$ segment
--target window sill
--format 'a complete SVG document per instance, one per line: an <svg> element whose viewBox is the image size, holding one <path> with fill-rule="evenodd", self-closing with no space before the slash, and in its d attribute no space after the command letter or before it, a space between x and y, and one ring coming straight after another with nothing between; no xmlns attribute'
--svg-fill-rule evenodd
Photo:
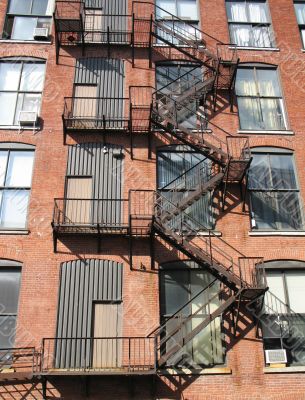
<svg viewBox="0 0 305 400"><path fill-rule="evenodd" d="M301 49L302 52L305 53L305 49Z"/></svg>
<svg viewBox="0 0 305 400"><path fill-rule="evenodd" d="M305 235L305 231L252 231L248 232L249 237L250 236L295 236L304 237Z"/></svg>
<svg viewBox="0 0 305 400"><path fill-rule="evenodd" d="M2 231L0 228L0 235L27 235L31 232L29 230L25 229L17 229L7 230L3 229Z"/></svg>
<svg viewBox="0 0 305 400"><path fill-rule="evenodd" d="M263 372L267 374L278 373L305 373L305 366L297 366L293 367L275 368L269 367L265 367L263 370Z"/></svg>
<svg viewBox="0 0 305 400"><path fill-rule="evenodd" d="M161 375L231 375L232 373L232 369L227 367L216 367L214 368L193 369L183 368L170 368L159 370L157 372Z"/></svg>
<svg viewBox="0 0 305 400"><path fill-rule="evenodd" d="M32 40L23 40L5 39L0 39L0 43L4 43L25 44L41 44L46 45L44 44L51 45L52 43L52 41Z"/></svg>
<svg viewBox="0 0 305 400"><path fill-rule="evenodd" d="M279 52L280 50L279 48L273 47L257 47L235 46L231 46L228 48L233 49L241 50L252 51L264 51Z"/></svg>
<svg viewBox="0 0 305 400"><path fill-rule="evenodd" d="M37 126L0 126L0 130L8 130L25 131L38 131L42 128L41 127L36 125Z"/></svg>
<svg viewBox="0 0 305 400"><path fill-rule="evenodd" d="M209 235L209 233L205 231L198 231L196 236L201 237L199 236L204 237L208 237ZM222 232L218 231L210 231L212 232L212 236L222 237L220 236L222 236Z"/></svg>
<svg viewBox="0 0 305 400"><path fill-rule="evenodd" d="M294 135L294 131L288 130L268 131L270 130L238 130L237 133L240 134L250 134L269 135Z"/></svg>

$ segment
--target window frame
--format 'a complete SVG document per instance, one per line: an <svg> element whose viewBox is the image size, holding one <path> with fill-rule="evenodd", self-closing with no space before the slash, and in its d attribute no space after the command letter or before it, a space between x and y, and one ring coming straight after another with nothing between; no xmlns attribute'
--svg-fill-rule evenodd
<svg viewBox="0 0 305 400"><path fill-rule="evenodd" d="M297 171L297 167L295 157L293 151L282 148L268 147L257 147L251 149L251 154L261 154L267 156L270 182L272 185L272 166L270 160L270 155L275 155L280 156L286 155L290 156L293 168L295 183L295 188L267 188L263 189L261 188L257 189L257 188L251 189L248 177L247 178L247 185L249 193L249 201L250 213L251 219L255 219L255 212L253 208L253 201L251 197L252 193L297 193L299 208L300 216L301 220L300 223L302 227L298 229L292 229L283 228L282 225L283 222L274 221L274 225L278 227L276 229L268 228L261 228L257 227L255 228L251 227L251 232L282 232L289 231L296 232L304 230L304 219L303 204L301 195L299 179Z"/></svg>
<svg viewBox="0 0 305 400"><path fill-rule="evenodd" d="M53 18L51 14L47 14L48 7L49 8L54 10L55 4L54 0L47 0L47 9L45 14L32 14L33 4L34 6L34 0L31 0L30 13L26 14L19 14L9 12L11 0L9 0L7 6L4 23L4 27L2 35L2 40L23 41L29 42L38 41L34 37L30 39L12 39L11 37L13 33L16 22L16 18L20 17L25 18L36 18L36 28L40 18L48 19L49 21L47 22L49 31L49 36L51 35ZM39 40L39 42L49 42L51 38L47 38L43 40ZM10 21L12 21L11 26L10 32L8 32L8 28L10 25Z"/></svg>
<svg viewBox="0 0 305 400"><path fill-rule="evenodd" d="M257 49L272 49L276 47L275 36L273 30L273 26L271 14L268 0L243 0L235 1L237 3L241 3L241 2L245 3L246 7L246 13L248 21L234 21L229 18L228 9L227 4L234 2L233 0L225 0L225 5L228 25L229 31L230 42L231 44L241 48L250 48L254 50ZM263 27L268 27L268 34L270 42L270 46L266 47L255 46L253 42L250 45L244 46L233 42L231 30L231 25L235 25L244 26L246 25L251 26L250 35L252 35L253 31L256 26ZM266 4L267 12L267 17L268 21L263 23L250 22L249 3L261 3ZM249 39L252 40L252 38Z"/></svg>
<svg viewBox="0 0 305 400"><path fill-rule="evenodd" d="M305 2L301 0L294 0L294 7L296 18L297 23L299 28L301 39L302 45L302 49L305 49L305 22L302 24L299 23L297 16L296 8L295 6L296 4L300 4L304 6L304 11L305 9Z"/></svg>
<svg viewBox="0 0 305 400"><path fill-rule="evenodd" d="M44 90L46 75L46 61L41 59L30 59L32 58L26 59L26 58L18 60L18 59L5 58L0 60L0 64L21 64L21 67L18 82L18 88L15 90L10 90L8 89L4 90L0 89L0 94L4 93L5 94L9 93L16 94L16 99L14 111L13 123L9 125L0 125L0 127L20 127L20 124L15 123L17 117L16 113L17 111L19 95L23 95L23 106L24 104L24 96L28 94L31 95L40 95L39 106L37 110L37 118L39 118L41 111L43 94ZM23 70L25 64L33 65L34 64L41 64L45 66L43 79L41 91L28 91L20 89L22 78Z"/></svg>
<svg viewBox="0 0 305 400"><path fill-rule="evenodd" d="M24 145L17 143L15 147L13 142L10 146L5 146L5 144L0 143L0 151L7 151L7 157L5 169L5 175L3 181L4 185L0 187L0 193L4 193L6 191L24 191L28 193L28 201L27 208L25 214L26 214L25 225L24 227L6 227L1 225L2 221L2 212L3 200L4 196L2 194L0 201L0 231L27 231L28 227L28 220L31 194L33 178L34 174L35 162L35 150L34 146L28 145ZM29 152L33 153L33 165L31 177L31 186L6 186L6 178L7 176L10 157L11 152Z"/></svg>
<svg viewBox="0 0 305 400"><path fill-rule="evenodd" d="M1 278L1 274L6 272L10 270L14 270L17 273L19 273L18 297L16 311L15 313L2 312L6 310L1 310L0 313L0 317L8 318L12 316L15 320L15 324L14 341L15 343L15 336L17 323L18 313L19 315L20 297L21 288L22 270L22 265L21 263L9 260L0 260L0 280ZM0 351L3 350L7 350L14 347L13 343L10 348L5 348L0 345ZM10 353L7 354L8 360L8 364L10 364Z"/></svg>
<svg viewBox="0 0 305 400"><path fill-rule="evenodd" d="M235 89L235 94L237 101L238 114L239 124L239 130L252 132L250 131L284 132L288 131L290 127L288 119L287 109L285 101L278 67L274 65L262 64L242 64L238 66L237 75L238 77L238 70L244 69L245 70L253 70L253 73L256 91L256 95L238 95ZM284 129L279 129L261 128L259 127L250 129L242 127L241 114L239 110L238 100L239 98L244 99L256 99L259 106L259 110L264 109L261 103L261 99L266 100L277 100L281 107L283 123L285 127ZM257 74L257 70L272 70L276 72L277 79L279 91L281 94L281 96L266 96L260 95L259 90L259 80ZM263 124L264 123L263 118L259 121ZM263 115L261 111L260 113L261 117Z"/></svg>
<svg viewBox="0 0 305 400"><path fill-rule="evenodd" d="M200 23L200 6L198 0L189 0L192 1L196 4L197 18L198 19L193 19L189 17L179 16L178 9L178 3L182 0L170 0L174 3L175 11L174 15L180 19L184 21L190 23L188 24L193 24L197 23L199 27ZM166 11L164 8L163 8L158 5L158 0L156 0L156 4L155 2L156 7L158 7ZM169 14L170 12L167 11ZM159 19L162 20L162 19L163 18ZM166 20L166 19L167 18L163 19Z"/></svg>

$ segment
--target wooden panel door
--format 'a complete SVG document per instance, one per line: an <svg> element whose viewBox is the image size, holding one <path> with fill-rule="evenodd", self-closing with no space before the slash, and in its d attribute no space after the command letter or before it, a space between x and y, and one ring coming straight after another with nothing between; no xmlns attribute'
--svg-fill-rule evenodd
<svg viewBox="0 0 305 400"><path fill-rule="evenodd" d="M67 180L66 203L65 207L66 215L66 222L71 224L72 223L76 225L89 224L91 223L92 197L92 177L68 177Z"/></svg>
<svg viewBox="0 0 305 400"><path fill-rule="evenodd" d="M122 318L121 303L116 304L108 303L94 303L94 323L93 358L93 368L102 369L109 369L120 368L122 364L122 343L121 339L116 339L122 335Z"/></svg>
<svg viewBox="0 0 305 400"><path fill-rule="evenodd" d="M85 124L87 128L89 123L94 125L97 115L97 85L80 85L78 84L74 86L74 97L75 97L73 105L73 118L81 120L77 122L80 124Z"/></svg>

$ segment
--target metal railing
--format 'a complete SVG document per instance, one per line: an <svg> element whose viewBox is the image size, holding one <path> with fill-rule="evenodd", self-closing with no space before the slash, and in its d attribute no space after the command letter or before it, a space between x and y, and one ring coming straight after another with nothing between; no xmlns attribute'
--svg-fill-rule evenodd
<svg viewBox="0 0 305 400"><path fill-rule="evenodd" d="M66 97L64 100L63 120L65 129L86 130L127 130L129 127L129 98L119 97L104 98L102 97Z"/></svg>
<svg viewBox="0 0 305 400"><path fill-rule="evenodd" d="M63 338L60 337L56 338L44 338L42 344L41 367L41 372L46 373L55 374L61 371L66 375L82 372L84 373L89 372L105 373L110 372L120 374L129 374L154 373L156 369L155 339L146 337L81 337Z"/></svg>
<svg viewBox="0 0 305 400"><path fill-rule="evenodd" d="M112 230L128 229L128 200L122 199L83 199L63 198L61 199L55 199L53 218L52 224L54 228L67 228L72 227L85 228L89 228L91 227L103 230Z"/></svg>
<svg viewBox="0 0 305 400"><path fill-rule="evenodd" d="M0 349L0 370L8 369L12 369L16 372L28 372L32 373L36 371L38 367L38 354L34 347L26 347L24 348L14 348Z"/></svg>

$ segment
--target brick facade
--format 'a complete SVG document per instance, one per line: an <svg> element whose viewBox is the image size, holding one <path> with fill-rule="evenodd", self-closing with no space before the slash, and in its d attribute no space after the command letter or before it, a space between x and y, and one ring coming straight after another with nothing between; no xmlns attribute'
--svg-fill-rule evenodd
<svg viewBox="0 0 305 400"><path fill-rule="evenodd" d="M40 348L43 337L55 337L60 265L65 261L88 258L107 259L123 263L123 331L125 335L144 336L159 325L159 298L158 265L164 262L183 258L179 252L159 239L156 244L156 267L152 270L148 239L135 239L134 256L134 269L130 271L128 240L117 237L102 237L99 252L96 239L84 236L62 238L58 244L58 252L54 254L51 223L55 197L63 197L67 160L67 146L63 144L62 114L64 97L71 96L73 85L75 59L81 56L81 50L73 47L61 48L58 66L56 62L53 26L52 44L0 43L0 57L36 57L46 60L46 79L43 93L41 115L43 123L42 129L34 134L31 130L0 130L0 142L17 142L35 145L35 162L28 218L28 234L14 234L0 233L0 259L15 260L22 263L22 276L19 302L16 347L28 345ZM173 375L156 377L154 389L150 377L89 377L87 399L135 399L240 400L305 400L305 386L304 373L264 373L264 358L262 341L256 338L254 326L241 323L238 338L229 338L226 369L200 375ZM249 134L250 146L275 146L294 150L301 195L304 201L305 191L304 158L303 154L305 129L303 110L305 102L305 55L301 50L302 46L292 0L268 0L278 49L274 51L239 50L240 63L251 62L272 64L278 66L287 113L292 134ZM266 260L296 260L305 261L305 244L303 236L249 236L250 227L248 206L243 210L238 188L231 187L229 199L230 207L218 217L217 228L222 234L222 238L247 256L262 257ZM109 134L105 138L107 143L121 145L125 148L123 186L124 198L130 189L156 189L156 147L167 144L159 134L153 137L152 159L148 159L147 136L139 134L134 136L134 160L130 155L129 135L125 134ZM131 66L131 49L111 46L110 57L125 59L125 92L132 85L155 85L154 63L159 60L159 55L153 53L153 68L149 68L147 49L136 49L135 66ZM201 27L206 32L227 43L229 36L224 0L200 0ZM50 378L47 391L48 399L84 399L84 383L81 377ZM39 379L27 382L2 382L0 386L0 399L42 399L42 387ZM238 128L238 116L236 106L231 114L227 96L217 99L221 111L212 116L211 122L236 135ZM102 141L101 136L92 134L68 136L67 144ZM107 49L99 45L85 49L85 56L107 57ZM2 27L6 9L6 0L0 3L0 23Z"/></svg>

